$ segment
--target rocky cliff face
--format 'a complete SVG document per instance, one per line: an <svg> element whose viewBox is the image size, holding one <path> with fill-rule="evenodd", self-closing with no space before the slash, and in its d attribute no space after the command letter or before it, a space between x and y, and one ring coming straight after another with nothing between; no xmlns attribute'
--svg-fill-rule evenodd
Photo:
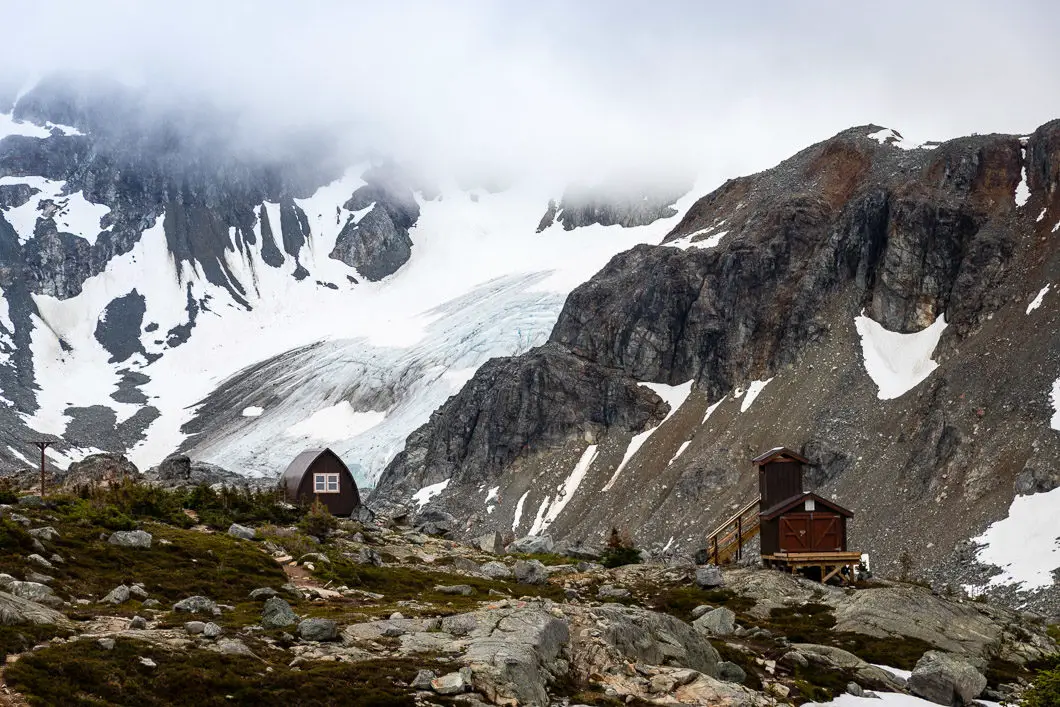
<svg viewBox="0 0 1060 707"><path fill-rule="evenodd" d="M534 376L512 375L495 387L486 367L415 434L382 477L374 498L397 502L424 486L450 480L433 502L469 518L470 532L498 527L599 541L613 524L631 529L639 543L694 548L717 522L756 493L750 457L779 443L795 447L817 461L806 483L855 510L851 546L870 553L882 569L907 552L920 572L934 567L960 543L1006 515L1018 478L1053 479L1059 434L1051 426L1050 392L1059 372L1055 301L1035 295L1056 279L1060 265L1052 242L1060 214L1057 198L1060 123L1049 123L1026 137L999 135L968 137L933 146L911 147L895 133L872 125L848 130L762 173L730 181L695 204L660 245L642 245L615 257L593 278L570 294L547 346L502 365ZM605 374L595 389L644 383L672 392L670 416L656 428L658 416L636 415L638 395L606 395L592 418L571 408L568 381L587 368ZM888 388L904 356L920 359L920 382ZM942 339L919 355L910 335L940 331ZM466 453L471 440L495 440L473 455Z"/></svg>

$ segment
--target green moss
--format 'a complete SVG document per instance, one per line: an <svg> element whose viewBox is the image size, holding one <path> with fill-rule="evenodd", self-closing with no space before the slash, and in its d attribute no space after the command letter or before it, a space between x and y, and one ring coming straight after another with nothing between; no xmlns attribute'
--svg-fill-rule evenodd
<svg viewBox="0 0 1060 707"><path fill-rule="evenodd" d="M330 565L319 567L315 574L319 578L332 581L336 584L384 594L388 602L413 600L436 605L449 614L475 609L479 602L487 599L491 589L517 596L522 595L542 596L560 600L563 596L563 590L555 585L526 585L426 570L411 567L391 566L378 567L355 564L341 557L333 557ZM470 585L476 593L467 597L442 594L433 591L436 585Z"/></svg>
<svg viewBox="0 0 1060 707"><path fill-rule="evenodd" d="M223 705L288 706L308 707L340 704L363 707L403 707L415 704L406 685L420 668L447 669L435 661L395 659L368 661L353 664L337 663L307 664L293 670L281 662L273 665L244 656L225 656L201 650L175 654L142 642L118 639L113 650L105 651L93 641L79 641L28 654L6 669L6 681L36 706L52 705L77 706L120 704L154 707L165 705L193 705L207 707ZM140 657L150 658L157 667L143 666Z"/></svg>
<svg viewBox="0 0 1060 707"><path fill-rule="evenodd" d="M701 605L709 605L717 607L726 607L738 613L746 612L756 604L754 600L737 594L729 590L706 590L688 586L681 586L665 589L638 588L638 591L646 597L649 607L657 611L670 614L685 621L692 621L691 611Z"/></svg>
<svg viewBox="0 0 1060 707"><path fill-rule="evenodd" d="M1047 628L1048 635L1058 644L1060 644L1060 624L1055 624L1053 625L1049 625Z"/></svg>
<svg viewBox="0 0 1060 707"><path fill-rule="evenodd" d="M151 597L165 604L174 602L191 595L200 594L225 603L245 600L250 590L263 586L279 586L288 581L280 566L254 545L222 534L212 534L148 524L146 529L155 536L150 549L124 548L109 544L100 535L99 530L70 526L61 527L62 537L52 544L65 561L51 570L61 588L80 598L90 594L100 598L117 585L143 582ZM129 602L118 609L134 611L139 602Z"/></svg>
<svg viewBox="0 0 1060 707"><path fill-rule="evenodd" d="M8 655L20 653L29 650L36 645L57 636L66 637L73 632L58 628L53 625L45 625L25 624L27 625L0 626L0 663L1 665Z"/></svg>

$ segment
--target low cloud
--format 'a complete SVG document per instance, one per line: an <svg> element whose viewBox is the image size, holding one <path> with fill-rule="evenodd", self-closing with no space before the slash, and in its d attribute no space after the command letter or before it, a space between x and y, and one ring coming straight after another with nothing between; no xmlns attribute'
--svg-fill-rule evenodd
<svg viewBox="0 0 1060 707"><path fill-rule="evenodd" d="M768 1L744 8L737 3L677 2L403 2L385 3L253 1L156 3L100 0L92 2L25 3L7 8L0 62L5 74L22 77L66 69L98 71L144 87L170 101L206 99L237 115L248 142L266 149L278 136L297 131L334 132L350 156L371 150L418 162L428 169L590 180L624 173L653 177L693 171L720 179L767 167L798 149L852 125L874 122L898 129L913 140L943 139L972 132L1025 132L1060 114L1060 100L1051 76L1060 54L1054 39L1060 29L1060 11L1050 2L863 3Z"/></svg>

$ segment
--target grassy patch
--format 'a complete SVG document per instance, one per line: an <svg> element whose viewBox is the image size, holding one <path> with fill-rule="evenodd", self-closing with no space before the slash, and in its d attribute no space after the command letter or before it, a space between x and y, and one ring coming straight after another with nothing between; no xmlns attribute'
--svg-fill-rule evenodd
<svg viewBox="0 0 1060 707"><path fill-rule="evenodd" d="M72 632L50 625L42 625L28 624L26 625L0 626L0 664L9 655L23 652L42 642L57 636L68 637Z"/></svg>
<svg viewBox="0 0 1060 707"><path fill-rule="evenodd" d="M331 565L319 566L315 576L325 580L332 580L335 584L385 594L388 601L416 600L445 607L448 614L477 609L478 602L487 599L491 588L514 596L527 595L548 597L559 600L563 597L563 589L555 585L527 585L439 572L430 572L418 568L385 566L379 567L355 564L343 558L333 558ZM469 585L476 591L468 597L440 594L434 590L436 585Z"/></svg>
<svg viewBox="0 0 1060 707"><path fill-rule="evenodd" d="M344 705L363 707L403 707L415 705L407 686L419 668L446 669L433 661L395 659L368 661L354 664L332 663L308 664L294 670L281 663L269 666L258 660L240 656L225 656L202 650L174 654L141 642L119 639L112 651L103 650L93 641L80 641L57 646L26 655L5 670L8 683L28 698L32 705L96 706L106 704L135 704L142 707L170 705L241 705L266 707ZM140 657L150 658L157 667L142 665Z"/></svg>
<svg viewBox="0 0 1060 707"><path fill-rule="evenodd" d="M70 526L61 527L62 537L52 544L66 562L49 571L57 577L57 584L79 597L92 595L99 599L117 585L142 582L152 598L167 604L195 594L201 594L226 604L244 600L252 589L263 586L280 586L287 581L282 569L268 556L252 544L221 534L210 534L150 524L145 528L155 536L150 549L123 548L110 544L101 538L99 530ZM131 610L138 603L129 601L124 607Z"/></svg>
<svg viewBox="0 0 1060 707"><path fill-rule="evenodd" d="M672 615L684 621L692 621L691 611L699 605L710 605L716 607L726 607L737 613L745 612L755 605L754 600L737 594L729 590L719 589L705 590L689 586L681 586L655 591L641 591L646 596L648 608Z"/></svg>

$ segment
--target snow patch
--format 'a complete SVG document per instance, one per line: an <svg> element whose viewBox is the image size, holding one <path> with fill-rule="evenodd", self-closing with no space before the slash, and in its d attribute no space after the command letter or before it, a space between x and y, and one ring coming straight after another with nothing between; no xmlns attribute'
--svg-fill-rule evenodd
<svg viewBox="0 0 1060 707"><path fill-rule="evenodd" d="M498 495L500 486L496 486L491 488L490 488L485 499L484 503L489 504L490 501L496 499Z"/></svg>
<svg viewBox="0 0 1060 707"><path fill-rule="evenodd" d="M412 495L411 500L417 503L419 510L433 498L441 494L447 487L452 479L445 480L422 488Z"/></svg>
<svg viewBox="0 0 1060 707"><path fill-rule="evenodd" d="M1001 573L990 578L987 586L1014 586L1023 591L1030 591L1049 587L1054 584L1053 573L1060 565L1060 525L1055 520L1060 517L1060 487L1047 492L1014 497L1006 518L991 524L983 534L972 540L981 545L975 558L981 563L1001 567Z"/></svg>
<svg viewBox="0 0 1060 707"><path fill-rule="evenodd" d="M589 445L584 452L566 480L557 487L557 495L545 514L540 516L540 528L536 520L534 527L539 530L531 529L530 534L534 535L547 529L559 516L573 497L598 455L598 445Z"/></svg>
<svg viewBox="0 0 1060 707"><path fill-rule="evenodd" d="M518 532L518 526L520 525L525 501L529 493L528 489L518 500L515 508L512 528L513 532Z"/></svg>
<svg viewBox="0 0 1060 707"><path fill-rule="evenodd" d="M902 135L893 129L885 128L868 134L867 137L877 141L880 145L888 144L904 150L925 149L932 149L935 145L923 144L918 144L905 139Z"/></svg>
<svg viewBox="0 0 1060 707"><path fill-rule="evenodd" d="M748 387L747 393L741 402L740 413L744 412L748 409L764 388L774 378L772 377L762 381L752 381Z"/></svg>
<svg viewBox="0 0 1060 707"><path fill-rule="evenodd" d="M1060 377L1054 383L1050 395L1050 402L1053 407L1054 413L1050 421L1050 428L1060 431Z"/></svg>
<svg viewBox="0 0 1060 707"><path fill-rule="evenodd" d="M49 130L28 122L15 120L12 113L0 113L0 139L10 136L24 136L43 139L52 136Z"/></svg>
<svg viewBox="0 0 1060 707"><path fill-rule="evenodd" d="M241 413L243 417L259 417L264 413L264 408L257 406L248 406L243 409Z"/></svg>
<svg viewBox="0 0 1060 707"><path fill-rule="evenodd" d="M1014 195L1014 199L1017 207L1023 207L1028 201L1030 196L1030 192L1027 180L1026 163L1025 165L1026 155L1026 149L1021 147L1021 181L1017 186Z"/></svg>
<svg viewBox="0 0 1060 707"><path fill-rule="evenodd" d="M722 231L703 239L696 241L691 240L696 237L712 230L711 228L701 230L668 243L664 243L665 246L676 247L685 250L690 248L703 249L715 248L729 231Z"/></svg>
<svg viewBox="0 0 1060 707"><path fill-rule="evenodd" d="M354 410L350 402L345 400L316 412L303 421L288 428L284 434L289 437L304 437L327 442L346 439L364 433L382 422L386 416L385 412L371 411L363 412Z"/></svg>
<svg viewBox="0 0 1060 707"><path fill-rule="evenodd" d="M897 398L910 390L928 377L939 366L931 357L946 326L944 315L940 315L936 321L920 332L905 334L889 331L870 318L862 315L855 318L855 325L861 339L865 369L879 389L878 398L883 400Z"/></svg>
<svg viewBox="0 0 1060 707"><path fill-rule="evenodd" d="M550 496L545 496L539 507L532 525L528 533L531 536L540 534L544 528L544 523L545 515L548 509L550 500Z"/></svg>
<svg viewBox="0 0 1060 707"><path fill-rule="evenodd" d="M912 671L895 668L880 664L871 664L871 665L903 679L907 680L912 676Z"/></svg>
<svg viewBox="0 0 1060 707"><path fill-rule="evenodd" d="M713 404L708 407L702 420L701 425L706 423L707 421L715 411L724 401L726 396L724 396Z"/></svg>
<svg viewBox="0 0 1060 707"><path fill-rule="evenodd" d="M665 417L659 424L633 436L621 462L609 480L601 490L606 492L612 488L619 475L626 465L652 434L662 426L669 418L673 416L689 396L694 378L685 383L674 386L657 383L642 382L638 384L654 391L670 405L670 410Z"/></svg>
<svg viewBox="0 0 1060 707"><path fill-rule="evenodd" d="M1030 314L1033 311L1041 306L1044 297L1050 289L1051 285L1047 284L1042 288L1028 305L1026 309L1026 314Z"/></svg>
<svg viewBox="0 0 1060 707"><path fill-rule="evenodd" d="M1034 220L1037 222L1041 222L1044 218L1046 214L1047 210L1047 207L1043 207L1040 213L1036 219Z"/></svg>
<svg viewBox="0 0 1060 707"><path fill-rule="evenodd" d="M900 693L874 691L875 697L856 697L847 693L843 693L830 702L824 703L806 703L805 707L937 707L936 703L914 696ZM982 700L975 701L989 707L993 707L992 703Z"/></svg>
<svg viewBox="0 0 1060 707"><path fill-rule="evenodd" d="M687 449L691 442L691 440L687 440L680 445L678 449L674 455L668 463L668 466L673 464L684 452Z"/></svg>

